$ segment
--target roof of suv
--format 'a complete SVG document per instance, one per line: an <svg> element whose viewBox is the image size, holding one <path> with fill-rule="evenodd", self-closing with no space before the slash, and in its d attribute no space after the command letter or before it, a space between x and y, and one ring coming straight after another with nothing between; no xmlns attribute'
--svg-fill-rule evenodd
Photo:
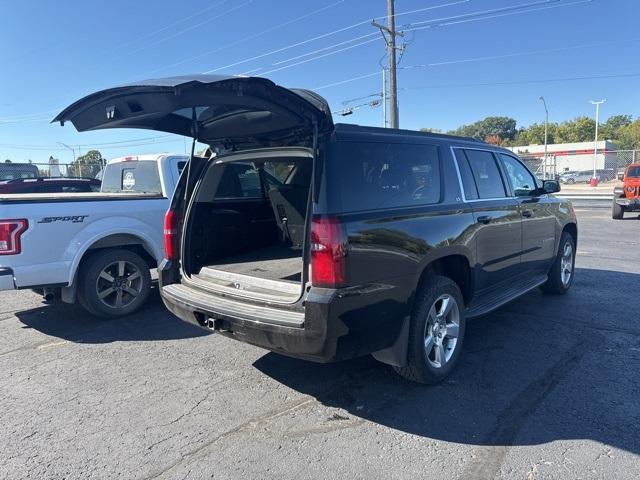
<svg viewBox="0 0 640 480"><path fill-rule="evenodd" d="M335 131L338 137L342 139L346 139L350 137L358 137L362 135L372 135L399 136L426 138L430 138L438 140L449 140L459 142L478 144L489 147L501 148L501 147L484 142L475 138L436 133L401 129L394 129L378 127L364 126L353 124L339 124L334 125Z"/></svg>

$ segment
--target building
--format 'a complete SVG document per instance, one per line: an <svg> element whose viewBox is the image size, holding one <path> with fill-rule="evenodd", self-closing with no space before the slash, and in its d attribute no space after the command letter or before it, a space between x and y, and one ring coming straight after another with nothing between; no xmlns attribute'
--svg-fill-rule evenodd
<svg viewBox="0 0 640 480"><path fill-rule="evenodd" d="M538 173L543 173L546 169L546 173L560 174L567 172L594 170L594 142L579 142L577 143L551 144L547 145L548 157L545 168L544 155L545 145L534 145L510 147L511 150L522 158ZM602 170L609 169L613 170L617 168L617 159L616 146L612 141L604 140L597 143L596 170Z"/></svg>

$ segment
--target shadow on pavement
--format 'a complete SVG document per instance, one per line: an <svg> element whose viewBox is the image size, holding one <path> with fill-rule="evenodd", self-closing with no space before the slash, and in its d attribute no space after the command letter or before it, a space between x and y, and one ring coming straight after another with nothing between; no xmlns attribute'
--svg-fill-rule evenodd
<svg viewBox="0 0 640 480"><path fill-rule="evenodd" d="M79 343L107 343L117 341L148 341L190 338L207 335L207 331L179 320L166 309L160 298L157 286L154 285L150 296L146 304L137 312L131 315L116 319L105 319L91 315L78 305L69 305L60 302L14 313L23 324L25 328L33 328L47 335Z"/></svg>
<svg viewBox="0 0 640 480"><path fill-rule="evenodd" d="M640 403L636 401L640 383L640 317L628 313L638 311L637 295L622 289L623 285L640 287L640 275L600 270L577 269L574 287L566 296L546 295L537 290L485 317L469 322L461 362L450 378L437 386L422 386L402 380L391 368L367 357L336 364L322 365L291 359L270 352L255 362L254 366L262 372L294 390L313 396L324 405L344 409L352 415L408 433L450 442L491 446L540 444L563 439L590 439L640 454L640 440L636 428L640 421Z"/></svg>

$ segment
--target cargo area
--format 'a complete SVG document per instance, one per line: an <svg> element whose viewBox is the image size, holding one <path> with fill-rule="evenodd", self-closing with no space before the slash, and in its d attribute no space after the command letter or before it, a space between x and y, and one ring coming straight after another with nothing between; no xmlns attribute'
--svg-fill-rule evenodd
<svg viewBox="0 0 640 480"><path fill-rule="evenodd" d="M284 301L295 301L302 292L304 262L305 224L313 161L310 153L297 149L293 151L262 153L252 157L248 154L236 155L230 160L214 161L208 166L194 195L185 227L187 228L182 269L192 280L206 288L233 289L234 293L278 298Z"/></svg>

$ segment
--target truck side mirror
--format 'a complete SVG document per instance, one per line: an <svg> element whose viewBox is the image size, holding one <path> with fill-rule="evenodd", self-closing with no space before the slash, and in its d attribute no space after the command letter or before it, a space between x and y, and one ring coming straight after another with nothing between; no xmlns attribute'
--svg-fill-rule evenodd
<svg viewBox="0 0 640 480"><path fill-rule="evenodd" d="M561 189L560 184L557 180L543 180L543 182L542 189L544 193L549 194L560 192Z"/></svg>

